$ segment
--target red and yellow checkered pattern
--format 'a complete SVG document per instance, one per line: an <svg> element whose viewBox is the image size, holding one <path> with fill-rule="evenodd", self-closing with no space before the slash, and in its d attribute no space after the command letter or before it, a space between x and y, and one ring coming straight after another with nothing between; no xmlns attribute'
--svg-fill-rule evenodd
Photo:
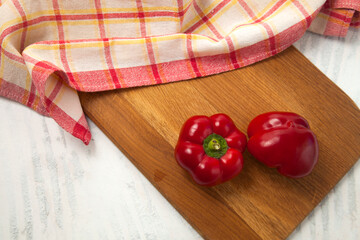
<svg viewBox="0 0 360 240"><path fill-rule="evenodd" d="M325 3L323 7L308 30L321 34L331 36L336 36L345 37L349 28L349 27L360 28L360 0L330 0Z"/></svg>
<svg viewBox="0 0 360 240"><path fill-rule="evenodd" d="M148 0L79 0L75 1L63 0L0 0L0 95L22 103L42 114L50 116L62 127L87 144L92 138L76 91L97 91L165 83L209 75L242 67L272 56L285 49L301 37L315 19L316 25L312 30L326 34L344 35L346 30L337 30L335 26L347 27L359 25L359 1L355 0L344 9L336 11L330 10L333 6L338 7L343 2L348 3L352 1L330 1L322 8L325 0ZM319 18L314 18L321 11Z"/></svg>

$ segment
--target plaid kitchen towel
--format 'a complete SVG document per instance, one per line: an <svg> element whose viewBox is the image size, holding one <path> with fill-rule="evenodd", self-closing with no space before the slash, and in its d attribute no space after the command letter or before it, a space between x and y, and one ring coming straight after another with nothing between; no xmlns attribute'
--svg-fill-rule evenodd
<svg viewBox="0 0 360 240"><path fill-rule="evenodd" d="M338 36L345 37L350 26L351 27L360 28L360 0L330 0L326 2L317 16L314 20L309 29L311 31L321 34L331 36Z"/></svg>
<svg viewBox="0 0 360 240"><path fill-rule="evenodd" d="M0 95L12 99L30 107L40 113L51 117L64 129L88 144L92 138L76 91L98 91L164 83L204 76L242 67L274 55L285 49L301 37L313 21L312 30L320 33L343 36L349 26L359 27L359 0L329 1L324 6L325 0L121 0L0 0ZM342 10L333 10L334 7Z"/></svg>

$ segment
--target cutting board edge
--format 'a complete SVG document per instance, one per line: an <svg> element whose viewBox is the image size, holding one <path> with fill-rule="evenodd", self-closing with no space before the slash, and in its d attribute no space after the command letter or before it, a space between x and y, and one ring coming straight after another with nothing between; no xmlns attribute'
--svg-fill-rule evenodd
<svg viewBox="0 0 360 240"><path fill-rule="evenodd" d="M360 112L360 106L358 106L352 98L332 80L327 76L316 66L301 52L294 46L292 44L290 47L284 50L285 51L292 50L296 52L296 54L301 55L305 61L315 69L316 69L316 71L324 77L330 80L330 82L338 91L342 93L342 95L346 97L349 102L350 105L356 110ZM276 55L272 57L278 57L280 56ZM270 58L262 60L263 61L265 61L269 59ZM255 62L254 64L256 64Z"/></svg>

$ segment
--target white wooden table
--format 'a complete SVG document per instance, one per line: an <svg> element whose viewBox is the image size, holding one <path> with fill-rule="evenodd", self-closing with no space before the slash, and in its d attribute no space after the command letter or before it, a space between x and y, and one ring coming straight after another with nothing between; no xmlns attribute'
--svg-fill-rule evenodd
<svg viewBox="0 0 360 240"><path fill-rule="evenodd" d="M64 131L51 118L45 118L24 106L0 97L0 239L165 239L202 239L199 235L94 124L90 122L93 139L88 147ZM360 160L344 178L294 232L288 239L360 240ZM308 33L294 45L355 101L360 107L360 30L351 30L345 39L333 38Z"/></svg>

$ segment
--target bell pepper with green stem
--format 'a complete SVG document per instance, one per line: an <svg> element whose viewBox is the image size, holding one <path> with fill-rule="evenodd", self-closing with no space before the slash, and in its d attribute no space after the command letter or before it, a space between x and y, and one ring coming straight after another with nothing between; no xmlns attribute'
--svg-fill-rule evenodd
<svg viewBox="0 0 360 240"><path fill-rule="evenodd" d="M236 127L232 120L226 114L216 114L210 117L204 116L193 116L185 122L181 130L178 142L175 149L175 157L180 166L189 172L196 183L205 186L213 186L229 180L238 175L242 169L243 165L243 158L242 154L246 147L246 135L239 131Z"/></svg>

